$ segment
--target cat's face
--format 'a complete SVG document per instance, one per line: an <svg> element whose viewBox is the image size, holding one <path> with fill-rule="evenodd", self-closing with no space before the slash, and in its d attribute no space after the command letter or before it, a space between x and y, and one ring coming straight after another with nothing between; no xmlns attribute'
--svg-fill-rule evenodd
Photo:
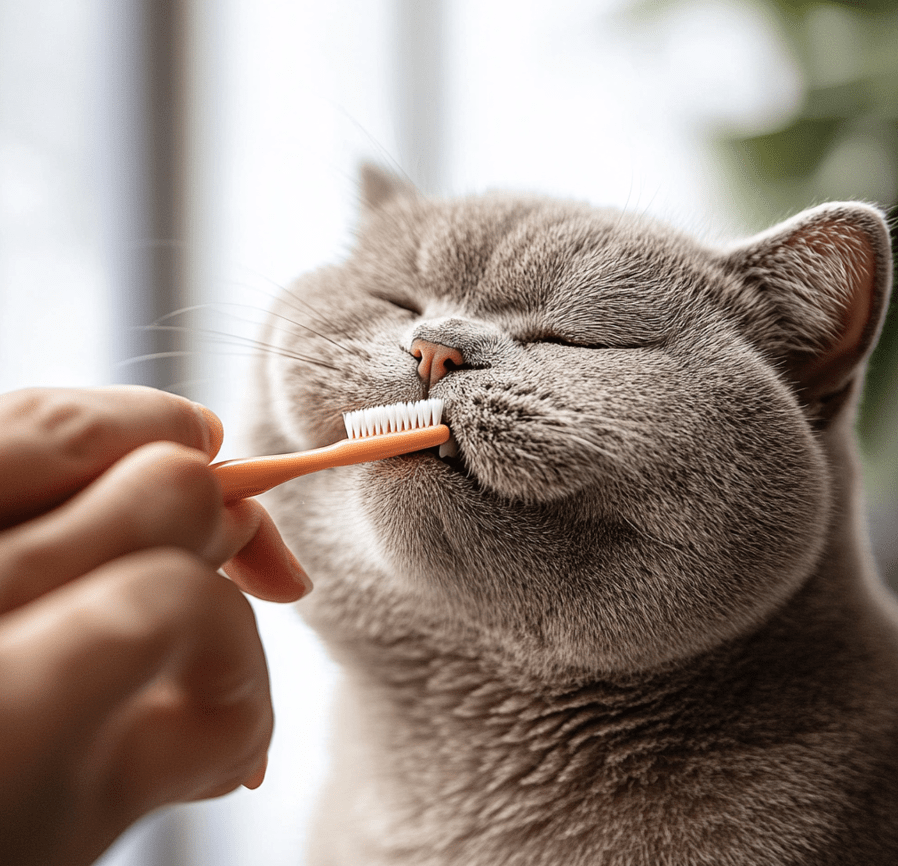
<svg viewBox="0 0 898 866"><path fill-rule="evenodd" d="M802 340L774 333L784 313L749 296L740 270L758 269L746 249L723 257L630 216L553 202L495 197L439 203L395 190L368 210L357 247L345 264L308 275L281 298L267 339L283 350L264 362L275 442L289 449L322 445L342 438L341 411L394 402L440 396L459 451L454 459L425 452L307 477L286 495L275 516L315 580L322 621L360 623L376 632L379 618L341 610L356 591L415 620L458 624L494 650L549 678L562 670L605 671L650 667L702 651L759 623L803 582L820 552L830 504L824 456L795 388L777 366ZM422 381L411 345L416 338L451 347L464 358L431 386Z"/></svg>

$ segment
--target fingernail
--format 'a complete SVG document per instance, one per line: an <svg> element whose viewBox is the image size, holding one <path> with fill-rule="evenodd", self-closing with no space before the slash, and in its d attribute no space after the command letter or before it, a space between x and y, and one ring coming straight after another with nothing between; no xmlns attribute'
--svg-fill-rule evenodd
<svg viewBox="0 0 898 866"><path fill-rule="evenodd" d="M313 584L310 578L288 547L284 545L283 550L286 555L287 562L292 572L293 579L304 588L301 598L309 594L314 589Z"/></svg>
<svg viewBox="0 0 898 866"><path fill-rule="evenodd" d="M220 419L209 409L201 404L195 403L195 407L204 420L205 440L204 450L208 453L211 459L217 455L223 442L224 434L223 425Z"/></svg>
<svg viewBox="0 0 898 866"><path fill-rule="evenodd" d="M261 785L264 780L267 769L268 759L267 752L261 763L248 779L241 784L248 789L254 790L261 786Z"/></svg>

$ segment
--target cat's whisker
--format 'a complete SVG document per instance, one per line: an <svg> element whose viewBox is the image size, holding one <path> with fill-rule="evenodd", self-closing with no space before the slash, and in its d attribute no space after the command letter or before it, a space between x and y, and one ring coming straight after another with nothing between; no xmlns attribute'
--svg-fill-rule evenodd
<svg viewBox="0 0 898 866"><path fill-rule="evenodd" d="M312 305L298 295L294 289L287 288L284 293L291 302L297 304L308 313L314 317L325 326L329 326L330 322L329 318L318 310ZM294 308L298 313L301 309Z"/></svg>
<svg viewBox="0 0 898 866"><path fill-rule="evenodd" d="M246 272L253 277L262 281L270 285L274 291L268 292L268 297L273 298L278 297L287 290L286 286L273 279L261 271L244 263L238 263L234 262L233 266ZM250 288L263 294L263 290L256 286L246 282L233 279L225 282L231 285L233 285L243 288Z"/></svg>
<svg viewBox="0 0 898 866"><path fill-rule="evenodd" d="M271 347L260 344L257 348L263 354L282 357L288 359L340 372L342 369L340 366L328 363L319 359L315 359L281 350L275 347Z"/></svg>
<svg viewBox="0 0 898 866"><path fill-rule="evenodd" d="M333 364L318 358L314 358L287 350L275 345L251 338L245 338L237 336L228 338L233 341L227 344L242 348L253 349L257 352L267 355L277 356L307 364L337 371L342 369L339 365ZM229 335L219 335L224 338Z"/></svg>
<svg viewBox="0 0 898 866"><path fill-rule="evenodd" d="M364 353L354 347L347 346L341 343L305 324L291 319L278 313L272 313L273 316L290 324L304 329L316 336L324 340L345 352L361 357L365 357Z"/></svg>
<svg viewBox="0 0 898 866"><path fill-rule="evenodd" d="M146 330L186 333L200 337L214 337L220 344L251 349L297 361L334 370L341 370L339 366L325 361L285 350L281 347L253 338L235 334L231 334L210 329L194 328L183 326L150 325L142 327Z"/></svg>
<svg viewBox="0 0 898 866"><path fill-rule="evenodd" d="M186 379L171 383L167 385L162 389L171 393L181 394L183 396L190 396L190 394L198 392L212 384L213 380L206 378Z"/></svg>
<svg viewBox="0 0 898 866"><path fill-rule="evenodd" d="M221 305L220 303L204 303L184 307L174 310L156 319L149 325L144 327L150 328L168 321L173 318L201 310L209 310Z"/></svg>
<svg viewBox="0 0 898 866"><path fill-rule="evenodd" d="M340 350L361 357L365 355L356 348L345 345L308 325L295 320L276 312L267 312L266 316L270 318L276 318L286 322L291 325L302 329L330 343ZM223 307L232 307L250 310L259 310L254 305L236 302L219 302L215 304L196 305L175 311L157 319L153 325L157 325L177 315L192 312L199 310L215 309ZM228 311L223 313L242 322L253 323L251 318L242 318ZM294 332L282 329L278 329L280 333L285 333L291 336L299 336Z"/></svg>
<svg viewBox="0 0 898 866"><path fill-rule="evenodd" d="M397 176L401 176L408 185L414 186L411 178L402 166L400 162L382 142L378 139L356 118L341 105L333 104L333 108L347 120L357 131L361 133L378 154L378 158L389 164L392 170ZM344 172L345 179L355 183L359 198L361 198L362 182L354 173L350 175Z"/></svg>
<svg viewBox="0 0 898 866"><path fill-rule="evenodd" d="M567 438L569 442L577 443L584 447L594 455L604 458L615 465L616 469L644 484L647 481L639 470L619 454L601 446L593 440L574 435L568 434Z"/></svg>
<svg viewBox="0 0 898 866"><path fill-rule="evenodd" d="M340 350L358 357L367 357L358 348L345 345L310 325L293 319L280 313L270 311L266 313L269 321L273 317L284 321L291 325L304 330L323 340L327 341ZM153 324L160 324L176 316L203 310L219 310L225 307L259 311L257 307L251 304L236 302L217 302L213 304L199 304L186 307L171 312L157 319ZM281 290L295 301L302 304L306 311L320 321L324 326L330 326L327 318L321 314L311 305L296 297L286 289ZM242 318L229 311L222 311L227 315L244 322L253 322L251 318ZM292 336L299 336L292 332L280 330ZM293 307L297 312L301 312L299 308Z"/></svg>
<svg viewBox="0 0 898 866"><path fill-rule="evenodd" d="M199 311L218 311L244 322L254 322L249 318L243 318L223 308L239 308L263 313L265 317L274 315L300 327L302 327L323 338L330 340L326 335L315 330L309 326L260 308L252 304L233 301L218 301L207 303L189 305L172 311L156 319L152 324L157 325L176 317ZM326 324L328 320L316 311L311 305L305 304L309 312ZM266 297L270 300L279 296L272 293L266 293ZM246 288L255 288L244 284L239 284ZM278 286L279 290L285 291L282 287ZM340 345L331 340L336 345Z"/></svg>
<svg viewBox="0 0 898 866"><path fill-rule="evenodd" d="M680 552L680 548L675 544L668 540L652 532L646 527L637 524L624 514L620 514L619 518L621 522L634 532L634 534L652 543L663 547L676 553Z"/></svg>
<svg viewBox="0 0 898 866"><path fill-rule="evenodd" d="M143 362L167 358L197 356L199 352L187 350L180 350L176 351L169 351L150 353L132 357L115 363L116 368L128 367Z"/></svg>

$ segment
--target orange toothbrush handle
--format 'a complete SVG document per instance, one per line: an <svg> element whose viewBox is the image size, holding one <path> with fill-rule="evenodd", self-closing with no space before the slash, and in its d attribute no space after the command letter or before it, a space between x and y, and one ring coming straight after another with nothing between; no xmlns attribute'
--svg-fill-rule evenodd
<svg viewBox="0 0 898 866"><path fill-rule="evenodd" d="M225 502L231 502L260 494L290 479L328 468L373 461L408 453L443 444L450 436L449 427L440 425L354 439L346 439L329 446L297 453L223 461L212 466L222 486Z"/></svg>

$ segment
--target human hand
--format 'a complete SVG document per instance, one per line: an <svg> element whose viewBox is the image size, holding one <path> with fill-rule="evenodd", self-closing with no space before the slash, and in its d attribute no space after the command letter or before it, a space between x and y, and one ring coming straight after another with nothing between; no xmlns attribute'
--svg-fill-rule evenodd
<svg viewBox="0 0 898 866"><path fill-rule="evenodd" d="M301 597L311 586L259 503L244 501L224 508L218 483L207 464L221 446L221 425L212 414L181 398L147 388L123 387L85 390L30 390L0 396L0 863L89 864L134 820L162 804L221 795L244 783L253 788L261 782L273 721L266 664L250 605L235 584L263 598L287 602ZM234 583L216 573L222 564Z"/></svg>

